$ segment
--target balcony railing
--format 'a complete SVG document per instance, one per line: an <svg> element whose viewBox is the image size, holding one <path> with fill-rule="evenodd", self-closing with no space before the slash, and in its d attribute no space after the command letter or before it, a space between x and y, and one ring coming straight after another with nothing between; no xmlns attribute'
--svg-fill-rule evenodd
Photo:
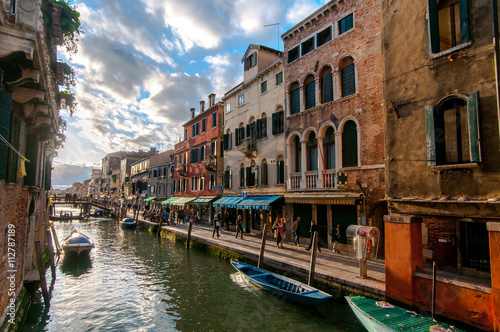
<svg viewBox="0 0 500 332"><path fill-rule="evenodd" d="M335 188L336 172L336 170L334 169L328 169L324 171L323 178L323 184L324 188Z"/></svg>
<svg viewBox="0 0 500 332"><path fill-rule="evenodd" d="M244 139L243 139L238 147L238 150L244 154L248 156L251 156L256 150L256 138L254 137L248 137Z"/></svg>
<svg viewBox="0 0 500 332"><path fill-rule="evenodd" d="M185 164L178 164L176 168L176 170L179 175L184 177L187 176L187 165Z"/></svg>
<svg viewBox="0 0 500 332"><path fill-rule="evenodd" d="M290 173L291 185L291 189L300 189L300 184L302 176L302 174L301 172L297 172L295 173Z"/></svg>
<svg viewBox="0 0 500 332"><path fill-rule="evenodd" d="M317 189L318 176L318 172L317 170L315 171L311 171L305 172L306 184L306 188L310 189L311 188L315 189L316 187Z"/></svg>
<svg viewBox="0 0 500 332"><path fill-rule="evenodd" d="M207 156L203 162L203 163L205 167L208 171L213 171L213 172L217 171L216 155L211 154Z"/></svg>

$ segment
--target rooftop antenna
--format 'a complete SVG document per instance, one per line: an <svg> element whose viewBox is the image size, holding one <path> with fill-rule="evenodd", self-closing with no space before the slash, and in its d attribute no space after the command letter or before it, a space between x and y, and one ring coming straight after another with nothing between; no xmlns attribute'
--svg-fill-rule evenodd
<svg viewBox="0 0 500 332"><path fill-rule="evenodd" d="M279 44L280 38L280 33L279 26L279 22L277 23L272 24L264 25L264 27L277 26L278 28L278 50L279 52L279 48L280 42Z"/></svg>

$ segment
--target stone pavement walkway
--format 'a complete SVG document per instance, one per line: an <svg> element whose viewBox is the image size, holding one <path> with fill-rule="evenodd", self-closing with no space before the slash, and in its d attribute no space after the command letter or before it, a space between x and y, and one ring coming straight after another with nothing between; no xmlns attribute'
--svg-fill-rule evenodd
<svg viewBox="0 0 500 332"><path fill-rule="evenodd" d="M337 254L327 249L323 249L317 256L315 272L315 282L333 287L340 286L345 290L352 293L365 295L385 300L385 261L380 259L368 261L368 278L359 278L359 265L358 260L352 258L346 253ZM213 227L205 224L195 224L192 229L191 241L197 241L213 247L231 251L244 256L257 262L261 244L261 236L245 233L243 241L240 237L235 238L235 232L223 230L220 238L212 238ZM277 248L275 239L270 234L267 238L264 259L264 268L271 266L275 269L293 273L305 277L306 283L310 265L311 251L306 251L304 246L298 247L290 243L284 242L284 248ZM162 226L162 232L171 233L187 237L188 225L179 224L174 226Z"/></svg>

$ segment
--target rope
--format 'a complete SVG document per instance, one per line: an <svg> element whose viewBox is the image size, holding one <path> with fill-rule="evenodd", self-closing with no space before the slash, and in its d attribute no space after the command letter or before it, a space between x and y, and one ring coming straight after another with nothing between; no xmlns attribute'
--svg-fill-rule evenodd
<svg viewBox="0 0 500 332"><path fill-rule="evenodd" d="M23 159L27 160L26 161L26 162L30 162L30 160L29 160L24 156L13 146L9 143L7 139L5 139L0 133L0 140L11 149L19 156Z"/></svg>

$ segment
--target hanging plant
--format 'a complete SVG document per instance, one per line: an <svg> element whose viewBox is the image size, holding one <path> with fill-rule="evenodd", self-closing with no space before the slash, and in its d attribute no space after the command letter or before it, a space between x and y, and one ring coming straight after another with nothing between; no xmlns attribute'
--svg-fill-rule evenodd
<svg viewBox="0 0 500 332"><path fill-rule="evenodd" d="M63 99L64 101L64 105L60 105L65 107L62 108L66 108L70 112L70 116L72 116L75 111L76 113L77 107L77 103L75 99L75 97L73 93L65 90L61 91L60 92L61 104L63 104Z"/></svg>
<svg viewBox="0 0 500 332"><path fill-rule="evenodd" d="M80 13L76 10L76 6L72 6L67 2L63 0L56 1L50 0L52 7L51 15L46 15L45 19L51 23L56 43L61 37L59 34L62 34L62 45L64 45L70 56L78 52L78 46L79 36L84 34L81 28L81 23L79 19Z"/></svg>

